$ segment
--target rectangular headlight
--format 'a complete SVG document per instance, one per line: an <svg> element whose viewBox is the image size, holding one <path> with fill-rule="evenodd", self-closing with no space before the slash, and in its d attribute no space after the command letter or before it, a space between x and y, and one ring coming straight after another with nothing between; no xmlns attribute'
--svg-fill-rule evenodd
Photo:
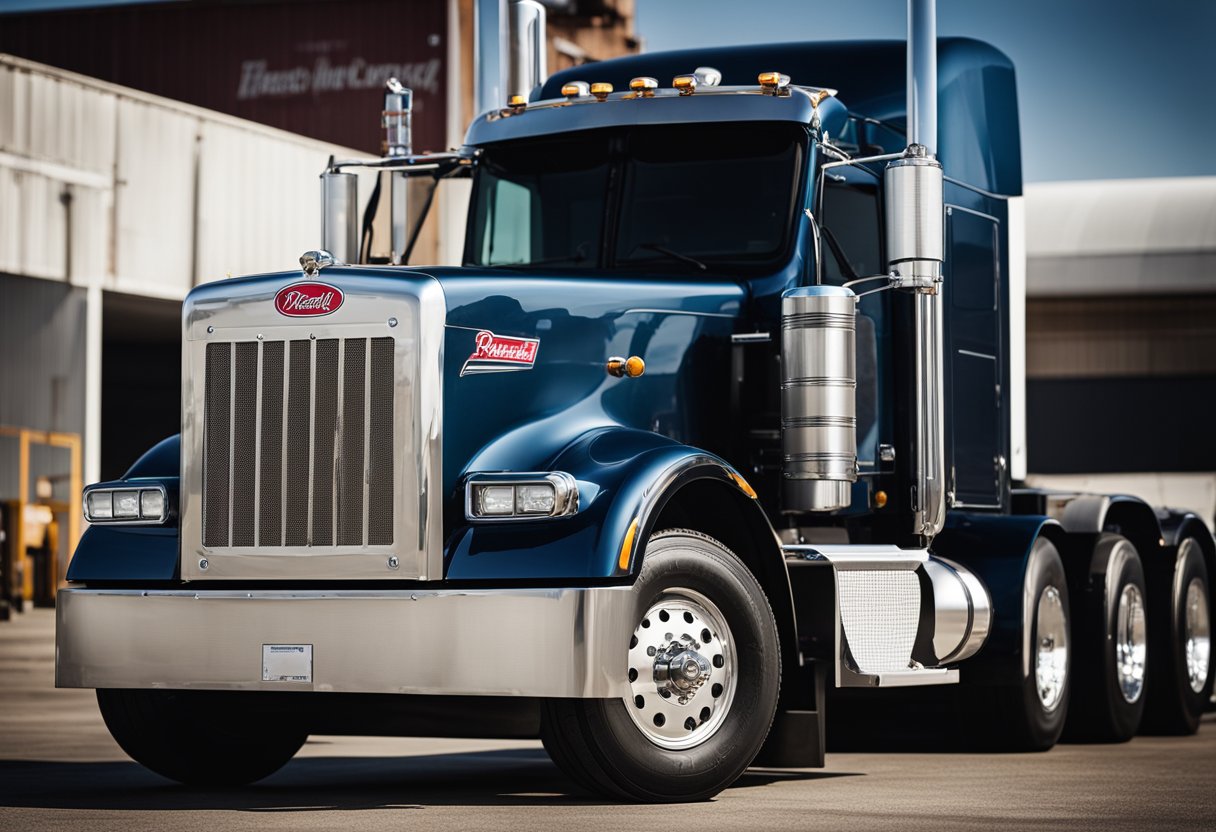
<svg viewBox="0 0 1216 832"><path fill-rule="evenodd" d="M149 525L163 523L168 515L167 496L163 485L156 483L127 487L95 487L86 490L83 503L85 518L92 523L136 524Z"/></svg>
<svg viewBox="0 0 1216 832"><path fill-rule="evenodd" d="M86 518L92 521L109 519L113 516L112 503L113 492L99 489L88 494L85 503L85 510Z"/></svg>
<svg viewBox="0 0 1216 832"><path fill-rule="evenodd" d="M573 477L563 472L532 473L475 474L470 477L466 485L466 520L533 520L572 515L578 511L578 486Z"/></svg>

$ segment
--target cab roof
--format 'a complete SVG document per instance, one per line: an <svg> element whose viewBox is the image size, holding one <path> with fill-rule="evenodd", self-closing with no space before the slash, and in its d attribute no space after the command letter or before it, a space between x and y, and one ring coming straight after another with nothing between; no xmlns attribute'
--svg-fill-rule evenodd
<svg viewBox="0 0 1216 832"><path fill-rule="evenodd" d="M869 41L806 42L692 49L636 55L580 66L554 73L543 86L534 100L560 98L562 85L575 81L612 83L616 90L628 90L632 77L654 76L662 87L670 87L673 76L694 72L697 67L712 66L721 72L723 85L749 86L758 90L757 78L760 72L779 71L790 76L794 85L813 84L836 88L852 114L879 120L903 131L906 115L906 41ZM1019 128L1014 69L1010 59L990 44L967 38L938 38L939 125L937 153L948 175L980 188L1003 195L1021 195L1022 185ZM698 93L672 104L687 104L702 96ZM724 98L722 103L737 103L740 99ZM839 133L824 121L833 137Z"/></svg>

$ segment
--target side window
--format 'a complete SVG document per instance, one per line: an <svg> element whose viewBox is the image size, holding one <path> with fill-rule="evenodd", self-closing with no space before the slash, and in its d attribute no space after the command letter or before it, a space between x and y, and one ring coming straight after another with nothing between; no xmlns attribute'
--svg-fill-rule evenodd
<svg viewBox="0 0 1216 832"><path fill-rule="evenodd" d="M487 265L512 264L532 261L531 245L532 229L532 192L527 187L505 179L494 179L491 186L494 190L489 206L489 210L482 239L481 263Z"/></svg>
<svg viewBox="0 0 1216 832"><path fill-rule="evenodd" d="M838 286L851 279L879 274L885 271L881 262L881 220L876 182L866 174L852 172L843 181L825 177L825 189L823 195L821 225L824 282Z"/></svg>

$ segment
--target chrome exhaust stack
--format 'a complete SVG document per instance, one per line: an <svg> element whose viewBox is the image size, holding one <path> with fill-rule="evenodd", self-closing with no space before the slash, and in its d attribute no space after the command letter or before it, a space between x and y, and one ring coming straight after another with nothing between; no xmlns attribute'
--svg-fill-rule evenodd
<svg viewBox="0 0 1216 832"><path fill-rule="evenodd" d="M510 29L509 77L506 102L518 95L527 100L547 78L546 10L544 6L534 0L514 0L510 7Z"/></svg>
<svg viewBox="0 0 1216 832"><path fill-rule="evenodd" d="M944 259L944 214L943 169L935 157L937 134L937 89L935 0L909 0L907 81L907 135L909 146L902 157L888 163L884 177L888 209L886 229L889 268L896 276L897 287L914 293L915 395L913 450L915 481L913 496L914 533L930 540L944 527L946 502L944 431L944 393L941 284Z"/></svg>
<svg viewBox="0 0 1216 832"><path fill-rule="evenodd" d="M409 157L412 153L412 90L404 88L396 78L390 78L386 84L381 124L386 133L382 146L382 157L387 159ZM408 201L407 178L403 171L390 171L386 174L389 179L391 246L390 263L402 265L408 242Z"/></svg>
<svg viewBox="0 0 1216 832"><path fill-rule="evenodd" d="M332 255L336 263L344 264L357 263L359 259L358 240L358 223L357 178L355 174L328 169L320 175L322 211L321 248Z"/></svg>

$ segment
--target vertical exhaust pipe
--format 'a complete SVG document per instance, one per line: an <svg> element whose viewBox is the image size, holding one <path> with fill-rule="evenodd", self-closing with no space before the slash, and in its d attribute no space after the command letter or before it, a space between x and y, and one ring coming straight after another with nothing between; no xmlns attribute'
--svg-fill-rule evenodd
<svg viewBox="0 0 1216 832"><path fill-rule="evenodd" d="M397 78L392 77L386 83L382 116L382 126L385 132L382 149L383 157L406 157L412 153L412 90L403 87ZM395 264L403 264L405 251L408 244L408 179L402 171L391 171L386 174L389 178L390 229L391 238L390 261Z"/></svg>
<svg viewBox="0 0 1216 832"><path fill-rule="evenodd" d="M547 79L546 12L544 6L534 0L514 0L510 7L510 42L508 100L511 96L520 95L529 100L533 93Z"/></svg>
<svg viewBox="0 0 1216 832"><path fill-rule="evenodd" d="M884 175L888 209L886 231L890 271L897 273L900 287L914 292L915 393L913 465L915 469L913 533L929 540L938 534L944 525L946 505L941 281L944 258L944 204L942 167L936 158L937 122L936 20L935 0L908 0L907 109L907 149L903 157L889 163Z"/></svg>
<svg viewBox="0 0 1216 832"><path fill-rule="evenodd" d="M359 258L357 231L357 175L328 169L320 175L322 213L321 248L333 255L335 262L343 264L357 263Z"/></svg>
<svg viewBox="0 0 1216 832"><path fill-rule="evenodd" d="M508 82L508 34L509 24L507 0L475 0L474 17L474 37L475 117L489 111L502 108L507 104L506 86Z"/></svg>

